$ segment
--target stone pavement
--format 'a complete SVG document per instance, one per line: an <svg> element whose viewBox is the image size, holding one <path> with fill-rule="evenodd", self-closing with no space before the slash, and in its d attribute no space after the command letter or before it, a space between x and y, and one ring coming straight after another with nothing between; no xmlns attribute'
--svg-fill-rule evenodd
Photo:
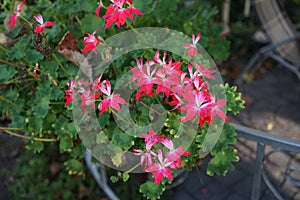
<svg viewBox="0 0 300 200"><path fill-rule="evenodd" d="M285 69L278 67L272 67L262 74L260 78L245 84L238 89L243 93L243 97L246 101L246 107L238 116L232 117L231 121L253 128L279 135L285 137L292 138L300 141L300 81L292 73ZM180 186L172 190L172 198L165 198L168 199L179 200L183 199L188 200L249 200L251 196L254 160L255 157L254 152L256 147L256 143L239 138L239 142L235 145L238 150L240 158L240 162L234 164L236 169L225 176L218 176L208 177L205 173L203 166L199 168L199 171L195 170L190 173L186 181ZM286 199L300 200L300 189L293 186L284 180L283 173L287 166L296 166L300 167L300 155L296 155L285 152L278 152L269 157L266 162L266 169L272 181L284 195ZM263 183L260 199L267 200L272 200L276 198L268 191ZM267 148L265 152L270 152L272 148ZM300 181L300 173L298 177Z"/></svg>

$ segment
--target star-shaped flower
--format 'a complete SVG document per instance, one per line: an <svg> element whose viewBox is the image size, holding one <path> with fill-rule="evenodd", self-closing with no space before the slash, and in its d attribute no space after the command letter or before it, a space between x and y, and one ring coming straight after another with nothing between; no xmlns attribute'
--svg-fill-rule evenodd
<svg viewBox="0 0 300 200"><path fill-rule="evenodd" d="M40 25L35 27L35 33L40 33L44 31L45 29L45 27L49 27L55 24L55 22L45 22L45 24L42 16L43 15L37 14L38 15L34 16L34 18Z"/></svg>

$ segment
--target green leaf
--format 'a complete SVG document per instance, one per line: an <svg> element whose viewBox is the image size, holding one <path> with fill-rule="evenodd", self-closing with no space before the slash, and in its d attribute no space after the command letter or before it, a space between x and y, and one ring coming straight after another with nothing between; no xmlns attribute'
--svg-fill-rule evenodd
<svg viewBox="0 0 300 200"><path fill-rule="evenodd" d="M178 130L180 123L179 116L172 112L168 112L168 118L166 119L165 126L168 127L167 130L171 134L176 134L176 133Z"/></svg>
<svg viewBox="0 0 300 200"><path fill-rule="evenodd" d="M232 162L238 162L239 160L238 156L236 156L237 150L233 147L229 147L229 148L225 150L214 155L214 159L213 157L208 164L207 170L207 174L211 176L215 174L220 175L226 175L226 173L230 170L234 170L234 166L233 166Z"/></svg>
<svg viewBox="0 0 300 200"><path fill-rule="evenodd" d="M223 150L223 149L227 149L229 144L233 144L236 143L236 138L237 134L234 127L229 124L231 123L224 123L223 129L221 134L216 144L212 150L212 153L217 152L219 152Z"/></svg>
<svg viewBox="0 0 300 200"><path fill-rule="evenodd" d="M31 61L29 62L36 63L40 60L44 58L44 56L39 52L35 50L28 49L27 51L26 49L26 56L29 58L27 59Z"/></svg>
<svg viewBox="0 0 300 200"><path fill-rule="evenodd" d="M153 200L159 199L158 198L161 196L165 189L163 185L154 183L154 182L147 181L147 182L141 185L139 191L144 194L142 195L148 199Z"/></svg>
<svg viewBox="0 0 300 200"><path fill-rule="evenodd" d="M16 100L18 98L19 94L17 90L17 89L11 87L11 89L10 87L7 91L6 89L5 92L1 93L1 96L3 96L7 99L12 101L12 102Z"/></svg>
<svg viewBox="0 0 300 200"><path fill-rule="evenodd" d="M45 73L49 73L51 77L56 79L58 76L57 69L58 71L58 63L55 61L50 61L46 60L45 62L44 60L39 63L40 65L40 67Z"/></svg>
<svg viewBox="0 0 300 200"><path fill-rule="evenodd" d="M44 146L43 142L37 141L33 141L27 145L26 148L26 149L30 150L34 153L39 153L44 150Z"/></svg>
<svg viewBox="0 0 300 200"><path fill-rule="evenodd" d="M230 45L229 41L228 41L224 39L217 39L212 46L212 44L208 47L208 51L212 56L214 60L225 60L227 59L229 55L228 50Z"/></svg>
<svg viewBox="0 0 300 200"><path fill-rule="evenodd" d="M83 172L82 163L79 161L75 159L71 159L65 162L64 163L65 166L68 171L69 174L72 175L76 175L74 174L81 175Z"/></svg>
<svg viewBox="0 0 300 200"><path fill-rule="evenodd" d="M96 135L96 142L97 144L106 143L107 142L107 138L103 131L100 132L100 133Z"/></svg>
<svg viewBox="0 0 300 200"><path fill-rule="evenodd" d="M125 149L132 145L133 143L132 137L131 137L125 133L121 132L118 132L114 133L114 134L112 138L112 142L118 146L123 148Z"/></svg>
<svg viewBox="0 0 300 200"><path fill-rule="evenodd" d="M34 107L33 105L34 114L35 116L43 118L46 116L49 110L50 106L49 107L50 100L48 96L45 96L41 98L36 98L35 101L36 105Z"/></svg>
<svg viewBox="0 0 300 200"><path fill-rule="evenodd" d="M127 182L129 178L130 177L128 173L126 173L126 172L122 174L122 178L124 182Z"/></svg>
<svg viewBox="0 0 300 200"><path fill-rule="evenodd" d="M154 11L153 10L153 14L158 22L158 23L162 23L161 22L170 18L172 18L172 15L173 17L175 12L174 12L177 8L177 4L178 0L166 0L162 1L158 1L157 5Z"/></svg>
<svg viewBox="0 0 300 200"><path fill-rule="evenodd" d="M121 165L122 161L123 153L121 152L116 153L112 158L112 161L115 166L119 167Z"/></svg>
<svg viewBox="0 0 300 200"><path fill-rule="evenodd" d="M12 115L12 121L10 125L8 126L13 127L20 127L20 128L24 127L25 123L25 119L26 119L25 117L19 114L15 115Z"/></svg>
<svg viewBox="0 0 300 200"><path fill-rule="evenodd" d="M225 87L226 99L227 103L226 106L227 110L233 112L234 114L238 114L240 110L244 109L244 100L242 100L241 95L242 94L237 92L237 87L235 86L230 87L230 86L227 82L224 87Z"/></svg>
<svg viewBox="0 0 300 200"><path fill-rule="evenodd" d="M104 32L104 20L102 18L98 18L93 14L86 14L84 18L81 20L82 26L82 32L86 32L91 33L96 30L100 31L95 35L102 35Z"/></svg>
<svg viewBox="0 0 300 200"><path fill-rule="evenodd" d="M95 3L91 3L90 1L86 1L78 0L79 4L80 2L81 8L82 10L88 12L94 12L96 8L97 4Z"/></svg>
<svg viewBox="0 0 300 200"><path fill-rule="evenodd" d="M72 149L73 150L69 153L71 153L71 157L74 158L83 158L85 150L85 148L83 144L81 143L77 145Z"/></svg>
<svg viewBox="0 0 300 200"><path fill-rule="evenodd" d="M104 113L99 115L98 120L99 124L102 129L105 128L108 124L109 126L110 118L110 114L108 112L104 112Z"/></svg>
<svg viewBox="0 0 300 200"><path fill-rule="evenodd" d="M59 143L59 148L61 153L66 152L70 152L72 149L73 144L71 140L67 137L62 137L64 138L60 138Z"/></svg>
<svg viewBox="0 0 300 200"><path fill-rule="evenodd" d="M25 37L23 38L16 43L10 50L9 56L10 55L9 59L13 59L14 58L18 60L23 58L26 54L27 48L30 41L30 37Z"/></svg>
<svg viewBox="0 0 300 200"><path fill-rule="evenodd" d="M0 75L0 83L3 83L11 79L17 72L14 67L6 65L0 65L1 72Z"/></svg>
<svg viewBox="0 0 300 200"><path fill-rule="evenodd" d="M64 95L64 92L62 90L61 91L59 87L51 87L50 95L50 99L52 100L56 100L63 99Z"/></svg>
<svg viewBox="0 0 300 200"><path fill-rule="evenodd" d="M137 0L133 0L133 5L137 8L144 14L148 14L152 11L153 1L154 0L142 0L144 1Z"/></svg>
<svg viewBox="0 0 300 200"><path fill-rule="evenodd" d="M119 180L120 179L116 176L111 176L110 179L112 183L117 183Z"/></svg>
<svg viewBox="0 0 300 200"><path fill-rule="evenodd" d="M33 102L34 103L33 108L33 109L35 116L43 118L46 116L50 108L49 103L50 105L50 92L51 90L49 81L48 81L41 83L37 88L37 93L35 98Z"/></svg>
<svg viewBox="0 0 300 200"><path fill-rule="evenodd" d="M30 117L29 119L28 117L29 130L34 132L33 135L41 135L43 127L43 119L39 117Z"/></svg>

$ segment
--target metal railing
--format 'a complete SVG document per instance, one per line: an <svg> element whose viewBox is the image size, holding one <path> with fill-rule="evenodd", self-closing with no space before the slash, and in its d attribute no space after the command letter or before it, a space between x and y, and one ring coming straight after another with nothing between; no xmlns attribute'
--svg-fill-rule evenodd
<svg viewBox="0 0 300 200"><path fill-rule="evenodd" d="M236 124L232 124L236 129L238 136L257 143L256 154L254 168L254 174L252 186L251 200L258 200L260 195L261 187L261 181L263 180L268 188L278 200L282 200L284 199L280 193L271 182L264 169L264 160L273 153L279 151L285 151L297 153L300 153L300 141L298 141L268 133ZM300 187L300 180L295 180L289 176L289 171L300 171L300 167L288 167L285 173L285 177L290 183L296 187ZM265 149L267 145L276 149L267 154L265 154Z"/></svg>

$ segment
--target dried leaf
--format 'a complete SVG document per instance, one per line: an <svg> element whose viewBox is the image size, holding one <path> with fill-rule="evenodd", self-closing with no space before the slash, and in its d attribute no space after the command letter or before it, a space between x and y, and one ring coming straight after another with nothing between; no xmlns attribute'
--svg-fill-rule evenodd
<svg viewBox="0 0 300 200"><path fill-rule="evenodd" d="M78 41L75 35L68 31L65 34L58 45L57 44L56 50L65 57L72 62L81 69L84 74L91 80L92 80L92 68L90 64L89 65L88 57L87 57L79 51L81 50L77 48Z"/></svg>

